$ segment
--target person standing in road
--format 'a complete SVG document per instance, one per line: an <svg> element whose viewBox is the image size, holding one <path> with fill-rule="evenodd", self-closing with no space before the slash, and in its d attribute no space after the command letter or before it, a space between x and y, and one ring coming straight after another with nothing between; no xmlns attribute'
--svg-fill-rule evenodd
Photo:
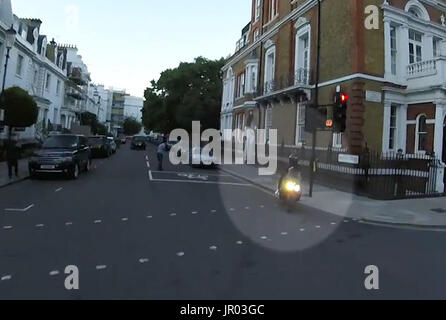
<svg viewBox="0 0 446 320"><path fill-rule="evenodd" d="M6 158L8 166L8 169L9 179L12 179L13 172L13 168L14 168L14 172L16 177L18 178L19 177L18 170L19 170L18 165L18 161L20 157L20 149L17 144L17 141L14 139L12 139L7 142L6 143Z"/></svg>
<svg viewBox="0 0 446 320"><path fill-rule="evenodd" d="M164 152L166 152L168 148L166 140L166 138L164 138L162 143L158 146L157 152L157 156L159 165L158 167L159 171L163 171L163 166Z"/></svg>

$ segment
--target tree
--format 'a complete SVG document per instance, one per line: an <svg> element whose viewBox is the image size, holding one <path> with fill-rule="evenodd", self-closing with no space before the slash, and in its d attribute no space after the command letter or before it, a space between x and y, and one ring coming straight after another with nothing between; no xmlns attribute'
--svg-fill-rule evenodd
<svg viewBox="0 0 446 320"><path fill-rule="evenodd" d="M10 140L13 128L20 127L29 127L33 125L37 122L38 114L38 108L37 104L33 98L24 90L18 87L12 87L5 90L2 95L1 98L2 103L5 108L5 125L7 125L9 129L8 136Z"/></svg>
<svg viewBox="0 0 446 320"><path fill-rule="evenodd" d="M85 126L90 126L92 134L97 135L106 135L108 134L108 130L106 126L102 124L97 120L97 116L94 114L89 112L85 112L81 114L81 124Z"/></svg>
<svg viewBox="0 0 446 320"><path fill-rule="evenodd" d="M131 118L126 118L124 121L123 126L124 134L127 135L132 136L137 134L141 132L142 126L143 125L136 120L137 119Z"/></svg>
<svg viewBox="0 0 446 320"><path fill-rule="evenodd" d="M163 133L168 133L173 130L179 128L185 129L191 131L192 121L200 121L202 125L203 130L211 128L219 128L220 122L221 101L222 89L222 79L220 70L224 66L225 60L223 59L212 61L199 56L193 63L181 63L177 68L165 70L161 75L158 81L152 81L149 88L145 90L145 100L143 112L143 122L146 128Z"/></svg>

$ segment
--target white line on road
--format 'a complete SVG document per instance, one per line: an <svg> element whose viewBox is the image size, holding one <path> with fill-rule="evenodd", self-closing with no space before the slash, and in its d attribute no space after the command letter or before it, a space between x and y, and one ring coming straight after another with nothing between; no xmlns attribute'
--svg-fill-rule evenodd
<svg viewBox="0 0 446 320"><path fill-rule="evenodd" d="M44 228L45 225L43 224L38 224L37 223L36 228Z"/></svg>
<svg viewBox="0 0 446 320"><path fill-rule="evenodd" d="M65 226L71 226L74 224L72 222L69 222L65 223Z"/></svg>
<svg viewBox="0 0 446 320"><path fill-rule="evenodd" d="M130 219L127 218L123 218L121 220L124 222L126 222Z"/></svg>
<svg viewBox="0 0 446 320"><path fill-rule="evenodd" d="M35 206L36 205L32 204L27 207L23 209L10 208L4 209L4 211L9 212L26 212Z"/></svg>
<svg viewBox="0 0 446 320"><path fill-rule="evenodd" d="M57 193L63 190L62 186L61 188L56 189L55 192L56 193Z"/></svg>
<svg viewBox="0 0 446 320"><path fill-rule="evenodd" d="M306 229L302 228L301 227L300 232L305 232L305 230Z"/></svg>
<svg viewBox="0 0 446 320"><path fill-rule="evenodd" d="M149 175L150 181L153 181L153 177L152 172L153 171L149 170Z"/></svg>
<svg viewBox="0 0 446 320"><path fill-rule="evenodd" d="M217 251L218 249L218 247L216 246L211 246L209 249L212 251Z"/></svg>
<svg viewBox="0 0 446 320"><path fill-rule="evenodd" d="M201 184L217 185L228 186L237 186L248 187L252 187L252 185L251 184L237 183L217 182L207 181L202 181L184 180L164 179L153 179L151 170L149 173L150 177L150 180L154 182L159 182L180 183Z"/></svg>
<svg viewBox="0 0 446 320"><path fill-rule="evenodd" d="M320 229L322 227L318 225L317 224L316 229Z"/></svg>
<svg viewBox="0 0 446 320"><path fill-rule="evenodd" d="M14 227L10 226L4 226L3 229L8 230L12 229Z"/></svg>
<svg viewBox="0 0 446 320"><path fill-rule="evenodd" d="M171 213L170 216L173 217L177 216L177 214L175 213Z"/></svg>
<svg viewBox="0 0 446 320"><path fill-rule="evenodd" d="M262 209L266 207L263 205L261 205L260 208L262 208Z"/></svg>
<svg viewBox="0 0 446 320"><path fill-rule="evenodd" d="M269 238L265 236L262 236L261 239L263 240L267 240Z"/></svg>
<svg viewBox="0 0 446 320"><path fill-rule="evenodd" d="M145 158L147 162L148 160L149 162L149 158L147 154Z"/></svg>
<svg viewBox="0 0 446 320"><path fill-rule="evenodd" d="M2 277L1 277L0 281L7 281L12 279L12 276L11 275L7 275Z"/></svg>
<svg viewBox="0 0 446 320"><path fill-rule="evenodd" d="M250 210L252 208L248 207L245 207L245 210Z"/></svg>
<svg viewBox="0 0 446 320"><path fill-rule="evenodd" d="M177 255L178 257L182 257L186 255L185 254L184 252L178 252Z"/></svg>
<svg viewBox="0 0 446 320"><path fill-rule="evenodd" d="M211 213L217 213L217 210L211 210Z"/></svg>
<svg viewBox="0 0 446 320"><path fill-rule="evenodd" d="M53 270L55 271L52 271L48 274L51 276L56 276L60 274L61 273L57 270Z"/></svg>
<svg viewBox="0 0 446 320"><path fill-rule="evenodd" d="M282 232L281 235L283 236L287 236L288 234L288 232Z"/></svg>
<svg viewBox="0 0 446 320"><path fill-rule="evenodd" d="M104 270L108 267L105 265L98 265L97 267L96 265L96 270L101 271L99 270Z"/></svg>
<svg viewBox="0 0 446 320"><path fill-rule="evenodd" d="M153 216L147 216L147 219L153 219Z"/></svg>
<svg viewBox="0 0 446 320"><path fill-rule="evenodd" d="M94 224L98 224L102 223L102 220L98 220L94 221Z"/></svg>
<svg viewBox="0 0 446 320"><path fill-rule="evenodd" d="M197 215L199 213L197 211L193 211L192 214L193 215Z"/></svg>
<svg viewBox="0 0 446 320"><path fill-rule="evenodd" d="M243 242L241 241L237 241L236 244L239 245L243 245Z"/></svg>
<svg viewBox="0 0 446 320"><path fill-rule="evenodd" d="M149 262L149 259L145 258L143 258L138 261L142 264L144 264Z"/></svg>
<svg viewBox="0 0 446 320"><path fill-rule="evenodd" d="M150 169L151 167L150 163L148 160L146 163L148 168Z"/></svg>
<svg viewBox="0 0 446 320"><path fill-rule="evenodd" d="M336 225L338 223L332 222L331 225Z"/></svg>

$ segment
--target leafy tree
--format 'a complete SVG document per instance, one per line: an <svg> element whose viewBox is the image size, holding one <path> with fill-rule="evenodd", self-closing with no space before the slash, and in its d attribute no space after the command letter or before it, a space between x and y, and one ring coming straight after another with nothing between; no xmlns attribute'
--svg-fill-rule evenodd
<svg viewBox="0 0 446 320"><path fill-rule="evenodd" d="M96 132L93 132L93 134L97 135L101 135L105 136L109 134L108 129L106 126L100 123L98 123L96 127Z"/></svg>
<svg viewBox="0 0 446 320"><path fill-rule="evenodd" d="M141 132L142 126L143 125L136 120L137 119L131 118L126 118L124 121L123 126L124 134L127 135L132 136L137 134Z"/></svg>
<svg viewBox="0 0 446 320"><path fill-rule="evenodd" d="M163 133L168 133L173 130L179 128L185 129L191 132L192 121L200 121L202 125L203 130L211 128L219 128L220 120L222 85L221 69L225 63L225 59L215 60L209 60L202 57L197 57L193 63L181 63L177 68L165 70L161 75L158 81L152 81L150 87L145 90L145 100L143 112L143 121L146 128Z"/></svg>
<svg viewBox="0 0 446 320"><path fill-rule="evenodd" d="M33 98L24 90L18 87L12 87L4 91L1 97L1 101L5 109L5 123L9 129L9 138L11 137L12 129L18 127L29 127L35 124L37 120L38 116L38 108L37 104Z"/></svg>

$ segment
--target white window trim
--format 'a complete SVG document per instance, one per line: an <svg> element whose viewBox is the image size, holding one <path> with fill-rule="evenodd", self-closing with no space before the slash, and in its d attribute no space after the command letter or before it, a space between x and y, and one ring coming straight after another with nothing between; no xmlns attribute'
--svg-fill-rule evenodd
<svg viewBox="0 0 446 320"><path fill-rule="evenodd" d="M17 56L16 72L15 73L17 77L22 78L23 74L23 70L25 59L25 58L22 54L18 53ZM20 71L18 73L18 68L20 57L22 58L20 67Z"/></svg>
<svg viewBox="0 0 446 320"><path fill-rule="evenodd" d="M295 75L299 69L302 68L309 69L311 64L311 26L308 22L306 24L299 26L296 33L295 42ZM300 42L300 38L301 38L306 35L308 36L308 55L309 57L307 66L301 66L299 61L300 59L300 55L299 55L301 51L299 47Z"/></svg>
<svg viewBox="0 0 446 320"><path fill-rule="evenodd" d="M416 119L415 140L415 148L414 153L416 154L420 154L425 155L426 153L426 151L419 150L419 122L421 117L424 116L426 119L426 126L429 124L428 121L429 120L426 114L422 113L423 114L419 114ZM426 133L427 135L427 132Z"/></svg>
<svg viewBox="0 0 446 320"><path fill-rule="evenodd" d="M337 133L333 132L333 136L332 147L335 149L342 149L343 147L343 140L344 134L342 133ZM340 139L340 145L338 142Z"/></svg>
<svg viewBox="0 0 446 320"><path fill-rule="evenodd" d="M264 88L266 91L266 85L268 82L276 80L275 79L275 75L276 55L276 49L275 45L274 45L267 49L267 50L265 54L265 60L264 79L264 84L265 88ZM267 62L270 55L274 55L274 57L272 69L272 78L270 79L267 78L268 72L267 73L268 69L269 66Z"/></svg>
<svg viewBox="0 0 446 320"><path fill-rule="evenodd" d="M399 145L398 140L400 127L399 129L399 117L400 119L399 112L399 108L401 107L395 104L391 104L389 110L390 110L389 117L388 135L387 143L386 148L389 152L394 152L398 150L399 149ZM393 139L394 143L394 146L392 150L390 147L391 131L392 127L391 124L392 112L392 108L394 107L396 112L395 127L395 131Z"/></svg>

